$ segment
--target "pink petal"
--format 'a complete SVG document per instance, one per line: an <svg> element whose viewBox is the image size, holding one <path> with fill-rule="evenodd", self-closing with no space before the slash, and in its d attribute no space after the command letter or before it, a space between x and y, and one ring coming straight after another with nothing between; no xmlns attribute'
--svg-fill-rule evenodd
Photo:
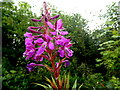
<svg viewBox="0 0 120 90"><path fill-rule="evenodd" d="M61 61L65 63L64 66L67 67L70 65L70 61L68 60L63 60L65 61Z"/></svg>
<svg viewBox="0 0 120 90"><path fill-rule="evenodd" d="M63 26L62 21L62 19L59 19L57 22L57 29L63 29L62 26Z"/></svg>
<svg viewBox="0 0 120 90"><path fill-rule="evenodd" d="M36 44L37 43L41 43L45 41L41 38L39 38L33 42Z"/></svg>
<svg viewBox="0 0 120 90"><path fill-rule="evenodd" d="M25 41L25 45L34 45L32 44L33 40L32 38L26 38Z"/></svg>
<svg viewBox="0 0 120 90"><path fill-rule="evenodd" d="M58 33L56 32L49 32L53 35L56 35Z"/></svg>
<svg viewBox="0 0 120 90"><path fill-rule="evenodd" d="M42 20L35 19L31 19L32 21L37 22L41 22Z"/></svg>
<svg viewBox="0 0 120 90"><path fill-rule="evenodd" d="M74 44L69 43L71 44L66 45L67 48L68 46L68 48L72 46Z"/></svg>
<svg viewBox="0 0 120 90"><path fill-rule="evenodd" d="M31 26L26 29L37 29L41 27L35 27Z"/></svg>
<svg viewBox="0 0 120 90"><path fill-rule="evenodd" d="M69 57L73 56L73 51L67 48L66 49L66 50L68 54Z"/></svg>
<svg viewBox="0 0 120 90"><path fill-rule="evenodd" d="M47 41L52 40L52 36L51 38L48 34L45 34L45 37Z"/></svg>
<svg viewBox="0 0 120 90"><path fill-rule="evenodd" d="M69 33L66 31L65 31L58 32L62 35L67 35Z"/></svg>
<svg viewBox="0 0 120 90"><path fill-rule="evenodd" d="M65 53L64 54L64 50L58 50L58 51L60 54L59 53L60 57L64 57Z"/></svg>
<svg viewBox="0 0 120 90"><path fill-rule="evenodd" d="M53 26L51 22L47 22L48 26L52 29L54 29L54 24Z"/></svg>
<svg viewBox="0 0 120 90"><path fill-rule="evenodd" d="M27 32L23 35L26 37L32 37L32 33L29 33Z"/></svg>
<svg viewBox="0 0 120 90"><path fill-rule="evenodd" d="M41 45L42 46L38 48L37 54L40 55L43 53L46 47L47 42L45 42Z"/></svg>
<svg viewBox="0 0 120 90"><path fill-rule="evenodd" d="M49 42L48 45L49 49L53 50L54 48L54 44L51 42Z"/></svg>

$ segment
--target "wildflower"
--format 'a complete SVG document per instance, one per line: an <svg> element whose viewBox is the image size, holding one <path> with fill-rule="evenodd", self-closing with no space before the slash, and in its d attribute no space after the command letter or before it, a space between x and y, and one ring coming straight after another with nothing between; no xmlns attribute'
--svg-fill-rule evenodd
<svg viewBox="0 0 120 90"><path fill-rule="evenodd" d="M47 42L43 42L43 43L38 49L37 53L35 54L40 55L43 53L44 53L44 51L47 45Z"/></svg>
<svg viewBox="0 0 120 90"><path fill-rule="evenodd" d="M61 61L65 63L64 66L67 67L70 65L70 61L68 60L63 60L65 61Z"/></svg>
<svg viewBox="0 0 120 90"><path fill-rule="evenodd" d="M64 57L65 56L67 58L71 57L73 55L73 51L69 49L72 45L70 42L70 39L67 39L59 35L59 37L57 37L56 42L57 45L61 45L61 48L60 46L58 51L60 56L60 57Z"/></svg>
<svg viewBox="0 0 120 90"><path fill-rule="evenodd" d="M23 35L26 37L32 37L32 33L29 33L27 32Z"/></svg>
<svg viewBox="0 0 120 90"><path fill-rule="evenodd" d="M64 66L67 67L70 65L70 61L68 60L62 60L64 61L56 62L56 68L58 68L63 62L64 64Z"/></svg>
<svg viewBox="0 0 120 90"><path fill-rule="evenodd" d="M71 57L73 55L73 51L68 48L70 47L65 46L64 47L60 47L58 51L59 52L59 56L62 57L66 56L64 57L68 58Z"/></svg>
<svg viewBox="0 0 120 90"><path fill-rule="evenodd" d="M54 32L49 32L53 35L58 35L58 33L62 35L65 35L69 33L66 31L60 31L65 28L63 28L62 20L60 19L56 21L55 25L52 25L52 23L48 21L47 22L48 25L52 30L53 28Z"/></svg>

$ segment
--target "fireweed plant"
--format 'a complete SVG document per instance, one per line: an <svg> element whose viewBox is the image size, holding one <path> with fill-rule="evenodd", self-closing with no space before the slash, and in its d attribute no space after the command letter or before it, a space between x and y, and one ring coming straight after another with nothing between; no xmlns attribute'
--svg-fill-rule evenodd
<svg viewBox="0 0 120 90"><path fill-rule="evenodd" d="M33 63L33 62L27 65L27 68L29 72L33 71L34 69L34 67L40 66L45 67L50 71L54 78L54 79L52 82L51 80L47 78L47 81L49 81L53 89L54 88L58 88L60 90L62 89L62 80L60 80L60 70L62 66L63 63L65 67L66 67L70 65L70 63L68 59L73 55L73 51L69 48L73 45L72 44L70 40L70 39L63 37L69 33L66 31L64 31L63 22L62 24L62 19L56 19L60 16L58 15L57 15L53 17L51 16L49 11L48 10L46 2L44 2L43 5L42 15L40 19L30 19L35 22L39 22L43 24L44 25L36 27L30 26L27 29L32 33L27 32L23 35L26 37L25 40L26 49L24 53L23 54L24 57L26 57L26 60L30 59L34 60L35 63ZM48 60L51 64L51 66L47 65L48 64L42 65L44 64L37 64L40 63L44 60ZM56 63L55 61L57 57L63 58L60 61L59 59Z"/></svg>

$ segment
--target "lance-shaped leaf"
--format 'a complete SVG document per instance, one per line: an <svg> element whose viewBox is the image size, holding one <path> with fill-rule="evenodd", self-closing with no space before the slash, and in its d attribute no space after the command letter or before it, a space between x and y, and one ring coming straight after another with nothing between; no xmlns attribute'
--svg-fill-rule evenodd
<svg viewBox="0 0 120 90"><path fill-rule="evenodd" d="M46 90L53 90L53 89L49 84L45 84L48 85L49 88Z"/></svg>
<svg viewBox="0 0 120 90"><path fill-rule="evenodd" d="M46 81L48 81L51 85L53 88L58 89L57 85L54 84L50 79L46 77Z"/></svg>
<svg viewBox="0 0 120 90"><path fill-rule="evenodd" d="M72 88L72 90L76 90L77 86L77 79L76 79Z"/></svg>
<svg viewBox="0 0 120 90"><path fill-rule="evenodd" d="M80 90L80 89L83 85L83 83L79 86L78 90Z"/></svg>
<svg viewBox="0 0 120 90"><path fill-rule="evenodd" d="M38 85L46 89L47 90L53 90L53 88L48 84L42 85L44 84L35 83L31 83L34 84Z"/></svg>
<svg viewBox="0 0 120 90"><path fill-rule="evenodd" d="M70 73L68 73L67 79L66 88L69 88L70 87L69 82L70 77Z"/></svg>
<svg viewBox="0 0 120 90"><path fill-rule="evenodd" d="M48 87L42 84L36 83L31 83L34 84L44 87L46 89L48 89Z"/></svg>
<svg viewBox="0 0 120 90"><path fill-rule="evenodd" d="M51 76L52 77L52 81L55 85L56 87L57 85L54 78Z"/></svg>
<svg viewBox="0 0 120 90"><path fill-rule="evenodd" d="M60 74L58 78L59 84L59 88L63 88L62 87L63 80L61 80Z"/></svg>

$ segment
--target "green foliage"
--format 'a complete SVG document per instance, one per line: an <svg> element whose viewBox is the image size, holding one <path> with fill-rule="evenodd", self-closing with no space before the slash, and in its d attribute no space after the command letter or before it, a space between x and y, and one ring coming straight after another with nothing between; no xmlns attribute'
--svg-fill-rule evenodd
<svg viewBox="0 0 120 90"><path fill-rule="evenodd" d="M11 65L15 66L18 60L18 58L22 57L22 53L24 52L24 48L26 48L22 45L24 45L24 39L23 35L26 31L26 28L30 25L27 23L31 21L29 19L33 17L32 13L29 9L28 6L30 6L26 3L19 3L20 7L19 10L16 5L15 7L11 1L11 3L9 2L3 2L2 5L3 6L2 11L3 12L2 15L3 15L2 20L2 30L3 28L2 34L3 40L4 42L2 43L3 58L8 59ZM2 60L5 61L6 63L6 60ZM11 69L10 67L9 69Z"/></svg>
<svg viewBox="0 0 120 90"><path fill-rule="evenodd" d="M112 85L112 88L120 88L120 79L113 76L112 77L109 81L109 84L107 84L108 89L109 87L110 89ZM110 86L110 84L111 84L111 85Z"/></svg>
<svg viewBox="0 0 120 90"><path fill-rule="evenodd" d="M99 45L100 47L98 50L102 51L99 53L102 55L101 59L97 59L95 60L99 63L95 65L99 66L104 65L107 70L108 75L110 76L114 75L118 77L119 73L120 72L118 72L120 68L119 69L120 63L120 35L119 30L120 32L118 24L119 22L117 15L118 16L117 10L119 9L114 5L116 4L113 4L111 8L108 9L108 16L106 16L108 19L105 24L104 32L105 30L105 32L109 32L111 34L108 38L110 39L104 42ZM113 13L114 12L116 13ZM112 16L109 16L110 15Z"/></svg>
<svg viewBox="0 0 120 90"><path fill-rule="evenodd" d="M34 88L36 87L31 84L33 81L38 82L36 81L41 81L43 80L43 76L41 75L40 77L40 71L37 71L38 75L35 74L37 73L32 73L30 75L26 69L26 65L30 63L23 58L22 59L23 53L25 50L24 42L24 38L23 34L27 31L27 27L30 26L34 25L34 23L32 23L30 19L36 16L35 13L34 15L30 9L30 5L27 5L29 4L23 2L19 3L19 7L15 6L13 2L2 2L2 22L2 35L3 39L2 48L3 53L2 60L3 61L2 64L3 83L3 89L21 89L19 90L24 89ZM42 74L44 74L48 72L42 69L41 72L42 71L46 72ZM48 73L47 75L49 75Z"/></svg>
<svg viewBox="0 0 120 90"><path fill-rule="evenodd" d="M87 77L83 77L84 81L83 82L83 86L80 88L88 88L92 90L92 89L99 88L105 88L104 84L104 80L102 79L104 79L100 73L97 73L89 75Z"/></svg>

